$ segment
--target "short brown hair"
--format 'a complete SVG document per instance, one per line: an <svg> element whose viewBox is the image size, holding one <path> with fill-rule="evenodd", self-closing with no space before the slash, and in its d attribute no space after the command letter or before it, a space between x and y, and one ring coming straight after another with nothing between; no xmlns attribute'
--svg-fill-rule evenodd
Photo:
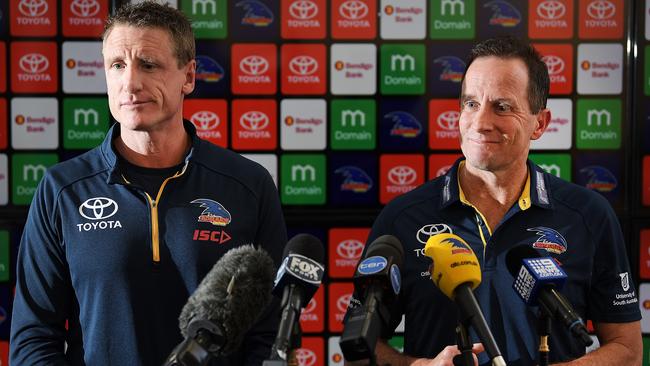
<svg viewBox="0 0 650 366"><path fill-rule="evenodd" d="M171 7L167 4L163 5L152 1L147 1L137 4L126 4L120 7L113 15L109 16L106 22L102 36L104 42L113 28L118 25L123 25L144 28L158 28L164 30L169 34L174 47L174 52L178 62L179 67L185 66L188 62L195 58L195 41L190 21L185 14L178 10Z"/></svg>
<svg viewBox="0 0 650 366"><path fill-rule="evenodd" d="M546 108L547 99L549 94L550 82L547 66L543 61L539 53L528 43L524 42L517 38L510 36L503 36L483 41L474 46L470 53L465 74L473 61L481 57L488 57L493 56L506 59L521 59L524 63L528 72L528 97L529 107L532 113L536 114L541 110ZM463 76L463 84L464 86L465 73Z"/></svg>

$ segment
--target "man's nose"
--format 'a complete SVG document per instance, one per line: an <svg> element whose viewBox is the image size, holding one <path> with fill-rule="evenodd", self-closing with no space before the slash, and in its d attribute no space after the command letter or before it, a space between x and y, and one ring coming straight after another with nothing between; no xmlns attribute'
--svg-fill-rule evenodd
<svg viewBox="0 0 650 366"><path fill-rule="evenodd" d="M141 73L137 69L137 68L132 66L128 66L123 75L123 79L125 88L127 92L132 93L136 92L142 89L142 77Z"/></svg>
<svg viewBox="0 0 650 366"><path fill-rule="evenodd" d="M482 105L472 116L472 124L475 130L480 131L486 131L494 129L494 115L488 106Z"/></svg>

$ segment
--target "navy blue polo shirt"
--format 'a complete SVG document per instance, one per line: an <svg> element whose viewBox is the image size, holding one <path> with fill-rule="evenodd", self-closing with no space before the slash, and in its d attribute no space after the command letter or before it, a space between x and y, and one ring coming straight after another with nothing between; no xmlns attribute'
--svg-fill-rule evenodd
<svg viewBox="0 0 650 366"><path fill-rule="evenodd" d="M429 271L430 259L424 256L423 248L431 235L446 232L454 233L470 244L478 259L482 270L482 283L474 292L499 347L509 366L536 364L539 337L536 330L538 308L525 305L512 288L513 278L506 267L505 256L515 246L526 245L560 261L569 278L562 292L582 317L597 322L631 322L641 319L619 222L608 202L598 194L549 174L528 161L529 177L520 197L496 228L490 228L479 211L466 201L458 183L458 166L465 161L459 159L447 174L429 182L391 201L382 211L376 220L368 239L369 244L378 236L388 234L396 236L404 246L405 256L402 270L403 288L393 312L395 327L404 313L405 318L404 353L418 357L435 357L445 346L456 344L455 329L458 319L457 306L431 282ZM564 327L562 323L554 321L550 338L550 361L554 362L574 359L584 355L585 349ZM480 363L488 362L485 352L479 359ZM473 334L474 342L479 339Z"/></svg>

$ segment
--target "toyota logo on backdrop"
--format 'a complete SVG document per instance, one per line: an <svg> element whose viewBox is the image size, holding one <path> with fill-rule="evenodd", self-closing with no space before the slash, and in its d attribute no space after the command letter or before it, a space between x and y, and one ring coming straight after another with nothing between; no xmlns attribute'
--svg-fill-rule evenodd
<svg viewBox="0 0 650 366"><path fill-rule="evenodd" d="M91 17L95 15L100 11L100 7L99 3L95 0L74 0L70 5L70 9L72 13L79 17Z"/></svg>
<svg viewBox="0 0 650 366"><path fill-rule="evenodd" d="M251 55L246 57L241 60L239 66L241 71L249 75L255 76L260 75L264 73L269 69L269 65L268 61L264 58L260 56L255 55Z"/></svg>
<svg viewBox="0 0 650 366"><path fill-rule="evenodd" d="M269 123L269 117L265 113L257 111L250 111L243 114L240 118L240 125L247 130L252 131L256 131L261 130L267 127Z"/></svg>
<svg viewBox="0 0 650 366"><path fill-rule="evenodd" d="M309 56L297 56L293 58L289 63L289 67L291 71L295 74L301 75L305 76L310 75L317 71L318 67L318 63L313 57Z"/></svg>
<svg viewBox="0 0 650 366"><path fill-rule="evenodd" d="M32 17L36 17L44 15L48 10L48 5L46 0L21 0L19 4L18 3L18 8L21 13L26 16Z"/></svg>
<svg viewBox="0 0 650 366"><path fill-rule="evenodd" d="M337 303L336 301L336 306L339 311L339 312L344 313L346 312L352 296L352 294L347 294L338 298Z"/></svg>
<svg viewBox="0 0 650 366"><path fill-rule="evenodd" d="M392 183L396 185L400 185L402 186L407 185L412 183L416 180L417 176L416 171L412 168L408 166L402 166L396 166L389 170L388 175L388 180Z"/></svg>
<svg viewBox="0 0 650 366"><path fill-rule="evenodd" d="M200 130L211 130L219 126L220 122L219 116L215 113L211 111L199 111L195 113L190 117L191 122Z"/></svg>
<svg viewBox="0 0 650 366"><path fill-rule="evenodd" d="M605 0L597 0L599 1L594 1L590 3L587 7L587 11L588 15L595 19L603 20L608 19L614 16L616 11L615 5L609 1Z"/></svg>
<svg viewBox="0 0 650 366"><path fill-rule="evenodd" d="M555 0L550 0L542 2L538 5L536 10L538 15L543 19L552 20L558 19L565 15L566 11L565 5L559 1Z"/></svg>
<svg viewBox="0 0 650 366"><path fill-rule="evenodd" d="M314 2L307 0L300 0L298 1L294 1L289 7L289 12L292 17L302 20L306 20L310 19L314 17L318 14L318 6Z"/></svg>
<svg viewBox="0 0 650 366"><path fill-rule="evenodd" d="M336 253L341 257L347 259L358 259L361 255L364 247L363 243L355 239L348 239L339 243L336 249Z"/></svg>
<svg viewBox="0 0 650 366"><path fill-rule="evenodd" d="M97 220L106 219L114 215L118 211L118 207L117 203L113 200L109 198L103 197L94 197L96 198L91 198L82 203L79 207L79 211L80 215L87 219L92 220Z"/></svg>
<svg viewBox="0 0 650 366"><path fill-rule="evenodd" d="M316 299L312 298L307 305L302 311L302 313L307 314L312 313L315 309L317 305Z"/></svg>
<svg viewBox="0 0 650 366"><path fill-rule="evenodd" d="M450 227L446 224L439 223L437 224L430 224L426 225L419 229L416 235L417 240L422 244L426 244L429 238L434 235L445 233L453 233Z"/></svg>
<svg viewBox="0 0 650 366"><path fill-rule="evenodd" d="M357 20L362 18L367 15L369 10L366 4L358 0L351 0L343 3L339 8L339 14L344 18L350 20Z"/></svg>
<svg viewBox="0 0 650 366"><path fill-rule="evenodd" d="M565 65L564 61L559 57L554 55L548 55L543 57L542 56L542 61L546 64L548 71L549 75L556 75L561 73L564 71Z"/></svg>
<svg viewBox="0 0 650 366"><path fill-rule="evenodd" d="M297 362L299 366L313 366L316 362L317 361L316 354L312 351L308 349L304 348L300 348L295 351L295 357Z"/></svg>
<svg viewBox="0 0 650 366"><path fill-rule="evenodd" d="M458 111L447 111L440 114L437 119L437 123L442 129L447 130L454 130L458 129L458 125L460 114Z"/></svg>
<svg viewBox="0 0 650 366"><path fill-rule="evenodd" d="M28 73L35 74L44 72L49 66L49 62L47 58L43 55L38 53L31 53L25 55L20 58L19 63L20 68L24 71Z"/></svg>

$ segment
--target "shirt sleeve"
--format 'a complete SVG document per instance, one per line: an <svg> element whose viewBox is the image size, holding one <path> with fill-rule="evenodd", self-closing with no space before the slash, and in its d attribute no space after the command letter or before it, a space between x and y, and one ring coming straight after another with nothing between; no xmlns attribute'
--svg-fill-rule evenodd
<svg viewBox="0 0 650 366"><path fill-rule="evenodd" d="M65 365L64 345L66 334L66 321L70 315L71 303L73 299L72 288L62 240L56 227L57 215L55 211L56 203L56 194L46 175L39 185L34 196L20 243L16 267L16 286L12 317L10 344L10 363L14 365Z"/></svg>
<svg viewBox="0 0 650 366"><path fill-rule="evenodd" d="M617 217L606 200L602 199L602 203L605 207L604 212L596 222L592 222L589 226L594 232L594 238L596 249L591 281L591 289L588 302L589 306L587 317L596 322L629 322L636 321L641 319L636 290L633 283L622 232Z"/></svg>

